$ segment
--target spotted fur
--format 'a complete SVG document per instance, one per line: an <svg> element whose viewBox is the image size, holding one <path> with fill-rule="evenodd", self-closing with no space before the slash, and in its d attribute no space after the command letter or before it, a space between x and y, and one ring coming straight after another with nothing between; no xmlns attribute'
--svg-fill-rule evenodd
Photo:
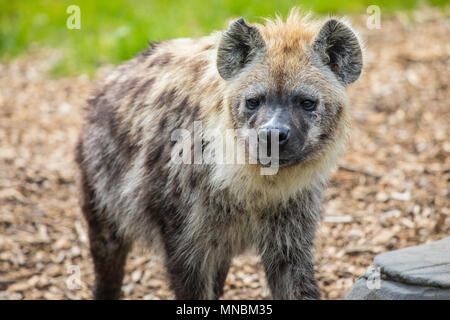
<svg viewBox="0 0 450 320"><path fill-rule="evenodd" d="M363 64L357 38L348 26L337 20L324 23L312 20L293 10L285 22L280 19L250 26L241 19L232 23L227 31L196 39L177 39L160 42L119 67L102 82L88 104L84 125L76 152L77 161L80 168L81 206L89 226L90 242L96 277L94 297L100 299L118 298L127 254L133 241L140 240L151 246L160 248L164 255L172 289L178 299L214 299L220 297L231 260L236 255L249 248L255 248L261 256L273 297L279 299L316 299L320 297L314 278L312 259L312 248L315 230L318 224L322 190L330 171L343 147L347 130L347 109L345 86L356 79ZM254 83L264 85L275 92L286 92L294 87L319 96L321 103L317 112L306 125L308 129L303 156L296 158L296 162L280 169L276 175L261 175L259 164L176 164L169 160L176 145L170 138L173 131L181 128L192 130L194 121L203 121L202 147L207 151L218 146L218 134L247 125L241 116L242 94ZM260 117L251 120L251 126L259 126Z"/></svg>

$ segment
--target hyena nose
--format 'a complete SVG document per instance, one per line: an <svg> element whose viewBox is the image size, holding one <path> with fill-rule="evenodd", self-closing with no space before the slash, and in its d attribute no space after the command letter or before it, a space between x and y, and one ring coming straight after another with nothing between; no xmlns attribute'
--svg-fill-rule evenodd
<svg viewBox="0 0 450 320"><path fill-rule="evenodd" d="M280 126L282 127L263 127L259 130L258 134L260 138L264 140L270 145L272 135L278 133L278 137L279 145L282 146L286 145L290 137L290 129L284 126Z"/></svg>
<svg viewBox="0 0 450 320"><path fill-rule="evenodd" d="M279 144L280 146L284 146L288 141L290 137L290 132L289 128L288 128L282 127L284 128L279 128Z"/></svg>

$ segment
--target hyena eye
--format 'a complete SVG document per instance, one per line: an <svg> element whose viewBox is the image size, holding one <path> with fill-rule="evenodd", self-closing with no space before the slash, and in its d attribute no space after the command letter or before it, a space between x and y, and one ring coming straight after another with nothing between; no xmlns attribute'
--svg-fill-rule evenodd
<svg viewBox="0 0 450 320"><path fill-rule="evenodd" d="M308 99L304 99L300 101L300 105L304 110L309 111L314 111L316 108L317 102L313 100Z"/></svg>
<svg viewBox="0 0 450 320"><path fill-rule="evenodd" d="M260 106L261 102L261 98L251 98L246 100L246 105L248 109L252 110Z"/></svg>

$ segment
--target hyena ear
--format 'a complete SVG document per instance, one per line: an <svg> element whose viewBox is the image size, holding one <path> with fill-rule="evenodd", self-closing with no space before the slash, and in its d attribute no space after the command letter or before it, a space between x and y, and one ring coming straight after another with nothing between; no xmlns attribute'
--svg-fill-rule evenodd
<svg viewBox="0 0 450 320"><path fill-rule="evenodd" d="M250 26L246 24L243 18L241 18L231 23L227 31L225 31L222 35L218 49L217 60L217 66L220 76L226 80L228 80L236 75L250 62L254 59L258 52L264 48L265 44L263 39L256 27Z"/></svg>
<svg viewBox="0 0 450 320"><path fill-rule="evenodd" d="M361 47L355 34L350 27L339 21L334 19L330 19L324 24L313 42L312 48L319 54L324 64L329 66L343 84L347 85L357 80L361 73L363 63Z"/></svg>

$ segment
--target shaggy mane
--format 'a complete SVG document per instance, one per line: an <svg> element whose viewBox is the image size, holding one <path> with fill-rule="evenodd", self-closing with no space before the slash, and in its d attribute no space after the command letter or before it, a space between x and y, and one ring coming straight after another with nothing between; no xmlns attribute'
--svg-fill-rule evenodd
<svg viewBox="0 0 450 320"><path fill-rule="evenodd" d="M310 14L302 12L297 8L291 9L289 14L285 21L278 14L274 20L270 19L265 19L265 25L256 24L266 42L267 46L275 49L279 49L285 51L292 51L300 49L302 43L309 42L312 40L317 33L321 25L321 21L317 21L312 19Z"/></svg>

